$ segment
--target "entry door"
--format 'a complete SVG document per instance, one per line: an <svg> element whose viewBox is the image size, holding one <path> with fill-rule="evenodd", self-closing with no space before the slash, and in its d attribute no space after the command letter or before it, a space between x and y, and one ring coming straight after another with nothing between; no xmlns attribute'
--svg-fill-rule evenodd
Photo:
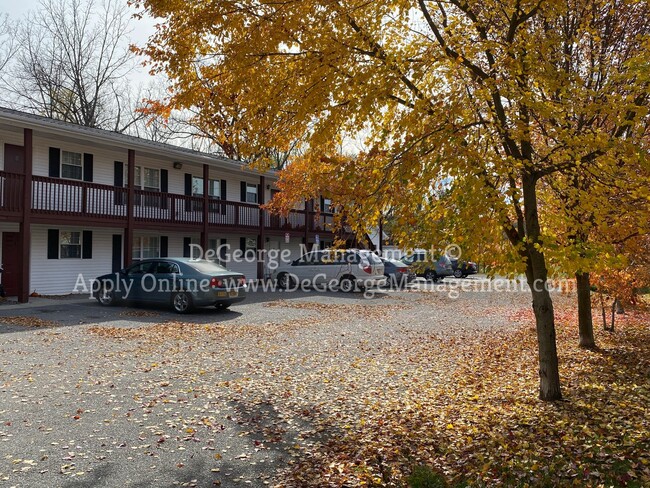
<svg viewBox="0 0 650 488"><path fill-rule="evenodd" d="M24 147L10 144L5 144L4 163L4 170L9 173L24 174L25 170L25 166Z"/></svg>
<svg viewBox="0 0 650 488"><path fill-rule="evenodd" d="M20 250L19 233L9 232L3 232L2 237L2 258L4 270L2 274L2 281L7 296L17 296L19 291L20 262Z"/></svg>
<svg viewBox="0 0 650 488"><path fill-rule="evenodd" d="M0 205L8 211L20 209L19 203L23 192L22 182L18 178L8 176L4 178L4 185L0 190L1 194ZM4 157L4 171L8 173L19 174L23 175L25 171L24 147L20 146L5 144Z"/></svg>

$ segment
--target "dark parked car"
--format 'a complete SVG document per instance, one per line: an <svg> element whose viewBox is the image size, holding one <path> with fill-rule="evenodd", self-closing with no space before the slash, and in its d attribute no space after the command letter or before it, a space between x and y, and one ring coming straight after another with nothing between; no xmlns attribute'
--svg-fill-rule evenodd
<svg viewBox="0 0 650 488"><path fill-rule="evenodd" d="M452 268L454 277L459 278L464 278L470 275L475 274L479 271L476 263L469 261L460 261L457 259L451 259Z"/></svg>
<svg viewBox="0 0 650 488"><path fill-rule="evenodd" d="M384 275L387 279L387 284L392 287L402 287L404 286L415 278L415 274L411 272L409 267L401 261L381 257L381 259L384 264Z"/></svg>
<svg viewBox="0 0 650 488"><path fill-rule="evenodd" d="M231 271L210 261L187 258L159 258L142 260L118 272L101 276L97 279L93 287L93 293L101 305L109 306L121 301L141 303L158 303L171 306L177 313L189 313L194 307L213 306L224 310L234 303L245 300L247 285L244 275Z"/></svg>
<svg viewBox="0 0 650 488"><path fill-rule="evenodd" d="M429 252L422 250L417 250L412 254L401 259L404 264L408 265L415 274L435 283L442 280L444 277L453 275L453 271L450 259L444 254L438 257L433 257Z"/></svg>

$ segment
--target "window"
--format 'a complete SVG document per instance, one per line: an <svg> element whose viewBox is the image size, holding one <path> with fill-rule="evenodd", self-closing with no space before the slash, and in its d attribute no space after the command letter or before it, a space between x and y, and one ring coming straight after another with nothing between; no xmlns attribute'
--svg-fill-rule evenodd
<svg viewBox="0 0 650 488"><path fill-rule="evenodd" d="M212 198L221 199L221 180L210 179L208 183L208 195ZM203 196L203 178L194 176L192 178L192 196Z"/></svg>
<svg viewBox="0 0 650 488"><path fill-rule="evenodd" d="M75 231L76 232L64 231L60 231L60 258L82 258L81 245L81 232Z"/></svg>
<svg viewBox="0 0 650 488"><path fill-rule="evenodd" d="M256 184L251 184L247 183L246 186L246 202L249 203L258 203L258 188Z"/></svg>
<svg viewBox="0 0 650 488"><path fill-rule="evenodd" d="M156 267L154 272L157 274L179 274L180 272L178 265L174 263L166 262L161 261L161 262L156 263Z"/></svg>
<svg viewBox="0 0 650 488"><path fill-rule="evenodd" d="M134 166L134 188L152 192L160 192L160 169L146 168L139 166ZM161 207L161 203L164 203L165 199L161 200L161 197L157 195L136 195L135 202L135 206L143 205L149 207ZM128 187L128 164L124 164L124 186Z"/></svg>
<svg viewBox="0 0 650 488"><path fill-rule="evenodd" d="M61 177L66 178L79 180L83 180L83 170L81 153L62 151L61 166Z"/></svg>
<svg viewBox="0 0 650 488"><path fill-rule="evenodd" d="M160 257L160 239L156 236L144 236L140 237L134 237L134 243L132 252L134 260Z"/></svg>
<svg viewBox="0 0 650 488"><path fill-rule="evenodd" d="M323 207L321 210L322 212L329 213L331 212L331 199L327 198L323 198Z"/></svg>

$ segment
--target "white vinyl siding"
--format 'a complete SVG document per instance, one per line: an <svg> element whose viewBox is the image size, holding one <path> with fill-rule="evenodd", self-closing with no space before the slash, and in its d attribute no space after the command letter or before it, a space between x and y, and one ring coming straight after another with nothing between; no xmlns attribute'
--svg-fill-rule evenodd
<svg viewBox="0 0 650 488"><path fill-rule="evenodd" d="M32 225L32 231L30 277L30 292L34 291L40 294L48 295L73 293L79 274L87 281L103 274L110 273L112 268L112 234L122 234L122 229L98 228L88 229L93 231L93 240L92 259L47 259L48 229L53 225ZM79 230L59 227L60 234L70 230Z"/></svg>

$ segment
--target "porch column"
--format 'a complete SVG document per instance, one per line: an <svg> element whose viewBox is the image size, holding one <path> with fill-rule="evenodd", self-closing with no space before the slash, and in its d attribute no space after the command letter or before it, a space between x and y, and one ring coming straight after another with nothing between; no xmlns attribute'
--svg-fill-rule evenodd
<svg viewBox="0 0 650 488"><path fill-rule="evenodd" d="M379 222L379 227L378 231L379 235L379 243L378 248L380 255L383 255L383 218L380 217Z"/></svg>
<svg viewBox="0 0 650 488"><path fill-rule="evenodd" d="M209 225L209 167L206 163L203 167L203 222L201 236L201 245L203 253L207 252L208 247Z"/></svg>
<svg viewBox="0 0 650 488"><path fill-rule="evenodd" d="M309 232L311 225L312 216L310 211L313 200L305 200L305 226L304 233L305 249L307 249L308 244Z"/></svg>
<svg viewBox="0 0 650 488"><path fill-rule="evenodd" d="M32 192L33 150L33 136L32 129L24 129L24 171L22 211L22 218L19 229L19 235L21 254L20 274L18 280L19 291L17 300L21 303L28 303L30 291L31 237L31 214Z"/></svg>
<svg viewBox="0 0 650 488"><path fill-rule="evenodd" d="M264 278L264 258L260 259L260 256L264 256L265 242L265 220L266 210L262 209L262 207L265 203L265 175L260 175L260 189L258 197L259 201L259 230L257 240L258 259L257 266L257 278L261 280Z"/></svg>
<svg viewBox="0 0 650 488"><path fill-rule="evenodd" d="M135 163L135 150L129 149L128 152L127 187L127 225L125 230L124 243L124 267L130 266L132 259L133 238L134 222L134 214L135 192L134 185Z"/></svg>

